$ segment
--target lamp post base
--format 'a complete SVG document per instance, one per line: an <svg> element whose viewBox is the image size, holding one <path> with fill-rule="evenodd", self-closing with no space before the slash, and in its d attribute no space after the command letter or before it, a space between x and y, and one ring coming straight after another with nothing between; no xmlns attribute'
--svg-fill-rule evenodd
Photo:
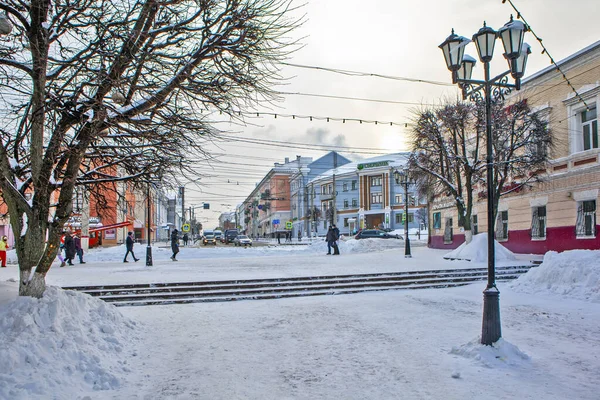
<svg viewBox="0 0 600 400"><path fill-rule="evenodd" d="M410 239L408 238L408 234L406 235L405 246L405 258L412 258L410 244Z"/></svg>
<svg viewBox="0 0 600 400"><path fill-rule="evenodd" d="M147 246L146 253L146 266L153 266L152 254L152 250L151 246Z"/></svg>
<svg viewBox="0 0 600 400"><path fill-rule="evenodd" d="M482 329L481 344L486 345L491 345L496 342L501 338L501 325L499 301L499 290L495 287L489 287L484 290L483 317Z"/></svg>

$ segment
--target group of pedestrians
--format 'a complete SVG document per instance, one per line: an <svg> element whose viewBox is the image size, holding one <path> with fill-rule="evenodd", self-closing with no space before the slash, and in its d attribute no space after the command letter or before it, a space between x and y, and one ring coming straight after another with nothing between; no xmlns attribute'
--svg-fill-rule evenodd
<svg viewBox="0 0 600 400"><path fill-rule="evenodd" d="M340 232L335 224L328 227L328 231L326 236L326 240L328 248L328 252L327 255L340 255L339 247L337 242L340 236ZM330 252L333 247L333 253Z"/></svg>
<svg viewBox="0 0 600 400"><path fill-rule="evenodd" d="M70 231L66 231L63 238L64 239L61 244L61 248L59 250L58 257L61 262L60 268L67 265L74 266L73 261L77 255L80 264L85 264L85 261L83 261L83 256L84 252L81 245L81 239L79 234L72 235ZM62 253L63 249L65 254L63 258Z"/></svg>

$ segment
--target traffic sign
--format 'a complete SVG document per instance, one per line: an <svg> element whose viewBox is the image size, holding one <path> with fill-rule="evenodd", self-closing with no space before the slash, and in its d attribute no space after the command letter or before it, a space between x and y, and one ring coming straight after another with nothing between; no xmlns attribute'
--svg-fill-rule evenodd
<svg viewBox="0 0 600 400"><path fill-rule="evenodd" d="M293 227L293 223L289 221L287 221L286 224L286 229L292 229Z"/></svg>
<svg viewBox="0 0 600 400"><path fill-rule="evenodd" d="M182 226L182 231L185 232L189 232L190 230L190 224L187 224L187 223Z"/></svg>

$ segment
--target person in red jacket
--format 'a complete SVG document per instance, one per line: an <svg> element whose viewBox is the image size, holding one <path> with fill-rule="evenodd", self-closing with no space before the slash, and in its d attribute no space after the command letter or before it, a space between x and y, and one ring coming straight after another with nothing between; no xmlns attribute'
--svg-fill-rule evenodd
<svg viewBox="0 0 600 400"><path fill-rule="evenodd" d="M7 236L3 236L1 240L0 241L0 253L1 267L5 268L6 267L7 257L6 250L9 248Z"/></svg>

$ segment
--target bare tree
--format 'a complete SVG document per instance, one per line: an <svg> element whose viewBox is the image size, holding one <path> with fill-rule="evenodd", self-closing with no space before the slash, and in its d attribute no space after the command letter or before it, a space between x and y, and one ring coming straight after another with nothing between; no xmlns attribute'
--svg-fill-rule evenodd
<svg viewBox="0 0 600 400"><path fill-rule="evenodd" d="M485 111L482 103L449 102L436 108L422 110L414 112L413 139L413 153L409 162L419 186L426 187L429 194L435 197L446 196L454 203L458 212L459 226L464 226L466 242L470 242L472 237L471 220L473 206L477 200L475 191L480 187L486 187L485 162L486 126ZM548 158L548 150L552 144L552 136L548 130L546 121L529 108L526 101L519 101L509 106L500 101L494 103L492 108L495 173L493 185L495 194L494 214L497 214L499 196L507 194L542 178L539 170L545 168Z"/></svg>
<svg viewBox="0 0 600 400"><path fill-rule="evenodd" d="M482 167L485 166L480 153L483 143L481 131L477 127L477 116L476 107L472 104L460 102L444 104L437 108L427 109L415 112L415 123L413 127L413 153L409 161L410 168L415 179L421 187L427 187L430 196L449 196L455 204L458 211L459 223L465 230L465 238L468 243L471 239L471 214L474 203L474 187L481 178Z"/></svg>
<svg viewBox="0 0 600 400"><path fill-rule="evenodd" d="M280 80L278 65L298 46L288 35L302 20L290 18L291 0L134 0L126 2L107 0L32 0L28 2L6 0L0 4L14 28L11 33L0 38L0 101L3 112L0 124L0 189L9 210L11 224L17 240L16 247L20 270L20 294L41 297L45 289L45 277L57 253L61 231L71 212L74 186L83 184L94 185L130 180L168 180L192 171L193 162L205 156L202 145L216 132L203 109L217 110L236 119L248 105L277 99L272 86Z"/></svg>

